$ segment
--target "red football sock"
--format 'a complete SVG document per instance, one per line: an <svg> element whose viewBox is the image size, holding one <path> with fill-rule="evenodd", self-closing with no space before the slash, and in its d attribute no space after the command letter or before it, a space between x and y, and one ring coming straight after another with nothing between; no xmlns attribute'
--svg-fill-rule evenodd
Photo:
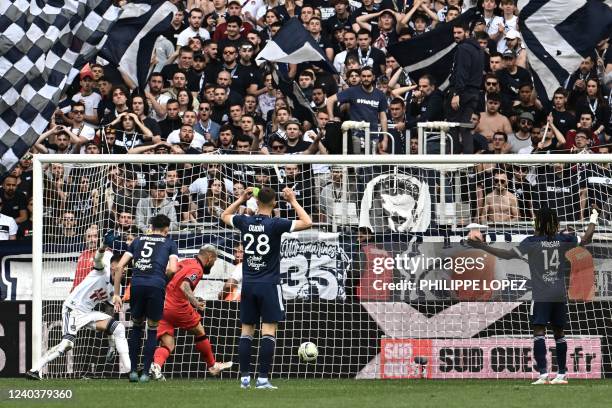
<svg viewBox="0 0 612 408"><path fill-rule="evenodd" d="M170 350L164 346L161 346L156 348L154 355L154 362L160 366L161 367L163 366L170 355Z"/></svg>
<svg viewBox="0 0 612 408"><path fill-rule="evenodd" d="M215 360L210 342L206 335L195 339L195 345L196 349L200 352L208 367L212 367L215 363Z"/></svg>

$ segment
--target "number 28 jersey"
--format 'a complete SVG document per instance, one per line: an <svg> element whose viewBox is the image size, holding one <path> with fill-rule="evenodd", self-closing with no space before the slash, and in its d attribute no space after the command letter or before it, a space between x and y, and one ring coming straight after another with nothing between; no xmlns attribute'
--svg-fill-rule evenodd
<svg viewBox="0 0 612 408"><path fill-rule="evenodd" d="M131 243L126 252L133 256L132 286L144 286L155 287L165 289L166 283L166 270L170 256L178 257L178 249L176 243L169 237L165 237L161 235L153 234L138 237Z"/></svg>
<svg viewBox="0 0 612 408"><path fill-rule="evenodd" d="M251 283L267 283L280 284L280 255L281 237L283 233L294 231L294 221L283 218L275 218L263 215L248 216L242 215L234 215L232 218L232 226L240 230L242 234L242 242L244 250L243 273L243 285Z"/></svg>

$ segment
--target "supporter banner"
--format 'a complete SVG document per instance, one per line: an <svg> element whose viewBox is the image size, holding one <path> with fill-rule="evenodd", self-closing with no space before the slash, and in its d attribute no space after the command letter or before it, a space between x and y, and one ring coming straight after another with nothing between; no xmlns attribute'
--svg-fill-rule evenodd
<svg viewBox="0 0 612 408"><path fill-rule="evenodd" d="M31 302L12 302L4 301L0 303L0 377L14 377L22 375L26 372L31 358L31 321L32 315Z"/></svg>
<svg viewBox="0 0 612 408"><path fill-rule="evenodd" d="M339 243L339 233L326 233L314 231L304 231L306 232L283 234L281 246L281 272L283 284L283 295L285 299L308 299L317 298L327 300L346 299L345 285L346 275L348 271L349 259Z"/></svg>
<svg viewBox="0 0 612 408"><path fill-rule="evenodd" d="M381 339L380 369L379 378L387 379L426 378L432 379L473 378L536 378L539 374L535 367L532 338L498 337L494 338L445 340L441 339ZM581 379L590 379L601 378L602 367L601 340L596 335L586 337L568 337L567 367L570 378ZM557 372L554 339L547 338L548 372Z"/></svg>

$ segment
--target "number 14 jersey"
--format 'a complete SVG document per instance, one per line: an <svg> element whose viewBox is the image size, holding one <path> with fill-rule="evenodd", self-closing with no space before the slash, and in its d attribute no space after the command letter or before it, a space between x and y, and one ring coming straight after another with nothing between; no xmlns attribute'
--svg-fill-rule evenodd
<svg viewBox="0 0 612 408"><path fill-rule="evenodd" d="M232 226L240 230L242 234L242 242L244 250L243 273L243 284L254 283L267 283L280 284L280 257L281 237L283 233L293 231L295 222L284 218L275 218L263 215L248 216L242 215L234 215L232 218Z"/></svg>

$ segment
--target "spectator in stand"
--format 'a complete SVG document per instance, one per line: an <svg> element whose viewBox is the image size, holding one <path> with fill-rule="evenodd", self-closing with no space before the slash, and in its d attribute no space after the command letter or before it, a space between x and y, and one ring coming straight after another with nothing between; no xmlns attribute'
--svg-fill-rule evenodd
<svg viewBox="0 0 612 408"><path fill-rule="evenodd" d="M597 78L597 73L594 62L593 57L589 56L583 59L578 69L568 77L564 85L565 89L568 91L578 95L583 94L586 90L586 81L591 78Z"/></svg>
<svg viewBox="0 0 612 408"><path fill-rule="evenodd" d="M441 91L437 87L434 78L428 74L424 74L418 81L418 89L412 92L412 101L410 107L410 112L412 120L408 121L407 128L411 128L416 127L417 122L438 121L444 119L444 96Z"/></svg>
<svg viewBox="0 0 612 408"><path fill-rule="evenodd" d="M502 55L504 66L504 68L496 72L500 82L502 93L504 94L512 100L518 100L520 86L524 84L532 84L533 82L531 76L527 70L517 65L517 60L515 52L511 50L506 50Z"/></svg>
<svg viewBox="0 0 612 408"><path fill-rule="evenodd" d="M174 231L178 229L177 217L174 205L167 197L167 185L162 181L151 181L149 187L149 197L140 199L136 207L136 224L142 233L146 233L149 228L149 222L152 217L161 214L165 215L170 219L171 223L170 230Z"/></svg>
<svg viewBox="0 0 612 408"><path fill-rule="evenodd" d="M144 125L148 129L152 132L152 141L157 144L161 139L161 130L159 125L157 121L149 117L149 105L145 100L144 96L138 94L133 96L131 102L131 108L133 112Z"/></svg>
<svg viewBox="0 0 612 408"><path fill-rule="evenodd" d="M103 117L100 124L104 126L114 121L120 114L129 111L128 98L128 92L126 87L122 86L113 86L111 91L112 99L112 106L108 106L103 113Z"/></svg>
<svg viewBox="0 0 612 408"><path fill-rule="evenodd" d="M188 17L189 26L182 31L178 36L176 42L177 46L183 47L187 45L189 38L195 37L197 36L206 40L210 39L210 33L206 29L202 27L203 17L203 11L199 8L192 8L189 13L189 19Z"/></svg>
<svg viewBox="0 0 612 408"><path fill-rule="evenodd" d="M348 178L347 176L346 196L343 198L343 171L341 166L332 166L331 173L331 182L322 188L320 195L320 211L328 217L328 223L334 215L341 216L346 210L342 207L343 203L351 203L355 208L358 203L358 196L352 184L348 182Z"/></svg>
<svg viewBox="0 0 612 408"><path fill-rule="evenodd" d="M191 93L185 89L180 89L177 94L177 100L179 103L179 115L183 114L187 111L191 111L198 108L196 107L200 104L198 100L193 98Z"/></svg>
<svg viewBox="0 0 612 408"><path fill-rule="evenodd" d="M576 112L591 112L593 115L593 128L600 129L596 134L601 135L605 127L609 122L611 115L611 109L606 100L603 98L600 85L597 77L591 77L585 81L586 83L586 91L583 96L579 97L576 102Z"/></svg>
<svg viewBox="0 0 612 408"><path fill-rule="evenodd" d="M213 38L214 41L219 42L224 39L231 38L236 39L236 31L240 38L246 38L246 35L254 30L253 25L247 21L242 21L242 13L243 7L242 3L236 0L233 0L228 3L228 16L224 22L216 26L214 31ZM240 24L236 27L229 28L231 33L228 36L228 26L230 23L231 17L238 17L240 20ZM245 5L250 4L247 1Z"/></svg>
<svg viewBox="0 0 612 408"><path fill-rule="evenodd" d="M518 220L519 216L518 201L515 195L508 190L508 176L503 170L498 170L493 173L494 190L485 197L484 210L481 222L483 224L510 222Z"/></svg>
<svg viewBox="0 0 612 408"><path fill-rule="evenodd" d="M594 115L590 112L582 112L579 116L579 121L576 128L585 129L590 133L588 140L588 145L591 150L597 153L598 151L597 147L600 143L599 133L603 131L603 125L593 131L593 121ZM565 138L566 140L565 149L571 151L575 146L575 140L576 130L571 130L567 132Z"/></svg>
<svg viewBox="0 0 612 408"><path fill-rule="evenodd" d="M203 134L199 133L195 129L197 122L197 115L195 111L189 110L183 114L181 129L184 124L188 125L194 130L193 139L194 145L193 147L199 150L206 141L207 141ZM179 142L179 137L180 129L172 132L168 137L167 142L171 144L175 144Z"/></svg>
<svg viewBox="0 0 612 408"><path fill-rule="evenodd" d="M194 62L194 52L189 46L183 46L178 51L178 55L171 58L163 68L161 73L164 79L164 85L167 87L173 88L166 91L166 97L175 97L178 90L187 88L191 91L197 91L198 80L197 76L191 72ZM176 81L174 77L177 72L182 72L186 78L177 78ZM176 63L170 63L176 60Z"/></svg>
<svg viewBox="0 0 612 408"><path fill-rule="evenodd" d="M54 244L53 249L58 252L66 253L73 252L81 252L83 245L83 235L78 233L77 225L77 221L74 213L70 211L64 211L59 220L59 227L51 236L51 240L50 244Z"/></svg>
<svg viewBox="0 0 612 408"><path fill-rule="evenodd" d="M120 146L116 144L116 130L111 127L107 127L102 133L102 138L100 146L102 154L127 154L128 150L124 146Z"/></svg>
<svg viewBox="0 0 612 408"><path fill-rule="evenodd" d="M450 80L451 93L452 97L446 115L447 120L455 122L466 123L470 121L471 115L477 107L479 91L481 86L484 68L483 61L483 52L476 40L468 37L468 29L465 25L453 26L454 41L458 44ZM451 132L455 153L461 153L470 154L474 152L473 138L469 128L461 128L461 130L455 130Z"/></svg>
<svg viewBox="0 0 612 408"><path fill-rule="evenodd" d="M17 240L24 240L31 241L33 237L33 198L29 198L27 206L28 214L28 219L20 224L18 227L17 236ZM0 199L0 217L2 217L1 210L2 204ZM9 234L10 232L10 227L9 229ZM10 238L10 233L9 235L9 240Z"/></svg>
<svg viewBox="0 0 612 408"><path fill-rule="evenodd" d="M576 122L575 116L567 110L567 102L568 92L562 87L558 87L553 94L553 107L551 113L553 116L555 126L557 127L562 134L566 135L569 130L571 130Z"/></svg>
<svg viewBox="0 0 612 408"><path fill-rule="evenodd" d="M79 92L72 97L72 102L80 102L83 104L85 111L84 115L80 120L86 122L93 127L97 126L99 120L97 110L99 104L101 100L100 94L94 91L94 86L95 84L91 70L85 70L80 73L80 84L81 88Z"/></svg>
<svg viewBox="0 0 612 408"><path fill-rule="evenodd" d="M72 134L75 135L78 140L77 145L81 146L80 153L85 153L85 143L93 140L95 136L95 129L85 122L84 119L86 115L86 108L83 102L72 102L71 107L72 125L69 129Z"/></svg>
<svg viewBox="0 0 612 408"><path fill-rule="evenodd" d="M367 66L362 68L360 73L361 83L360 87L352 87L332 96L327 99L327 112L330 117L333 117L334 109L336 102L349 105L349 116L352 120L369 122L371 130L377 131L379 123L383 132L387 132L387 101L385 95L379 90L374 87L374 81L375 77L373 68ZM353 152L357 154L362 152L364 148L364 136L362 132L353 132L352 138ZM386 151L388 147L387 135L383 135L380 141L380 151Z"/></svg>
<svg viewBox="0 0 612 408"><path fill-rule="evenodd" d="M510 153L518 153L523 148L532 146L531 130L534 124L534 115L530 112L522 112L519 117L519 129L517 132L508 134L508 142L510 145Z"/></svg>
<svg viewBox="0 0 612 408"><path fill-rule="evenodd" d="M204 222L212 223L216 224L220 222L220 217L223 212L229 203L226 189L223 180L219 178L215 178L210 181L206 196L205 203L206 204Z"/></svg>
<svg viewBox="0 0 612 408"><path fill-rule="evenodd" d="M520 115L525 112L531 113L534 118L535 123L543 123L546 119L546 114L542 104L539 100L532 84L530 83L520 84L519 91L519 97L518 102L515 102L513 109L513 114L511 118L511 123L516 126L517 120Z"/></svg>
<svg viewBox="0 0 612 408"><path fill-rule="evenodd" d="M210 116L212 111L211 105L208 101L204 101L199 103L199 111L198 120L194 127L194 131L200 134L204 137L205 141L212 142L217 142L219 135L220 125L212 120Z"/></svg>
<svg viewBox="0 0 612 408"><path fill-rule="evenodd" d="M152 140L153 134L149 128L145 126L139 117L134 113L127 111L118 115L109 125L116 128L116 139L115 144L123 147L129 150L130 148L135 147Z"/></svg>
<svg viewBox="0 0 612 408"><path fill-rule="evenodd" d="M189 192L188 187L182 184L182 180L179 175L179 172L176 166L169 166L166 172L165 182L166 184L168 197L175 207L175 212L179 215L181 223L192 223L196 222L194 203L192 203Z"/></svg>
<svg viewBox="0 0 612 408"><path fill-rule="evenodd" d="M13 218L18 225L27 220L27 203L25 194L17 190L17 183L18 179L12 175L7 175L2 182L2 187L0 190L0 200L2 200L3 206L1 212L5 215Z"/></svg>
<svg viewBox="0 0 612 408"><path fill-rule="evenodd" d="M16 240L18 231L18 227L17 224L13 218L4 214L3 211L3 202L0 196L0 241L12 240Z"/></svg>
<svg viewBox="0 0 612 408"><path fill-rule="evenodd" d="M134 215L137 205L141 199L147 197L147 193L139 187L138 179L138 175L135 171L127 170L118 178L117 186L114 186L115 190L114 200L111 206L113 213L118 214L123 212L127 212Z"/></svg>
<svg viewBox="0 0 612 408"><path fill-rule="evenodd" d="M177 99L180 90L187 90L187 77L186 71L182 70L178 70L172 75L171 84L170 88L166 88L164 95L168 97L168 98Z"/></svg>
<svg viewBox="0 0 612 408"><path fill-rule="evenodd" d="M179 129L182 124L182 120L179 114L179 102L175 99L171 99L167 101L166 110L166 118L159 123L161 132L161 139L166 140L171 133Z"/></svg>
<svg viewBox="0 0 612 408"><path fill-rule="evenodd" d="M511 124L508 118L500 113L499 114L500 103L500 96L497 94L489 94L486 105L486 111L480 114L480 120L476 131L484 136L489 140L491 140L494 133L497 132L501 132L507 135L512 133L512 129Z"/></svg>

